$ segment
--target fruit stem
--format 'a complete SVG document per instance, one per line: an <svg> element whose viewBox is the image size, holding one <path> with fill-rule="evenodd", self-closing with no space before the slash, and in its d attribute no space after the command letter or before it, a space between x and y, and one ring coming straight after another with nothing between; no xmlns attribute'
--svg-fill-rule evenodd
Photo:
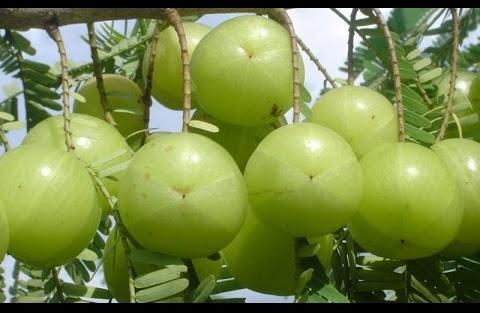
<svg viewBox="0 0 480 313"><path fill-rule="evenodd" d="M302 49L307 55L310 59L317 67L319 71L323 74L325 78L330 84L333 88L336 88L337 86L334 80L330 75L325 68L319 61L313 53L299 37L297 35L297 42Z"/></svg>
<svg viewBox="0 0 480 313"><path fill-rule="evenodd" d="M12 148L11 147L5 133L1 127L0 125L0 141L3 145L6 153L8 151Z"/></svg>
<svg viewBox="0 0 480 313"><path fill-rule="evenodd" d="M424 101L427 103L429 108L431 109L433 106L432 102L431 101L423 87L422 87L418 78L416 78L416 86L419 90L422 96Z"/></svg>
<svg viewBox="0 0 480 313"><path fill-rule="evenodd" d="M356 26L352 25L349 24L351 24L349 19L346 17L339 11L335 8L331 8L332 11L343 20L353 28L354 32L358 34L362 39L365 44L369 45L369 42L366 36L362 33L359 30Z"/></svg>
<svg viewBox="0 0 480 313"><path fill-rule="evenodd" d="M354 23L356 19L358 8L353 8L351 14L349 26L348 48L348 53L347 57L348 63L348 84L352 86L354 85L354 81L355 77L354 76L353 55L353 51L354 43L353 44L354 36Z"/></svg>
<svg viewBox="0 0 480 313"><path fill-rule="evenodd" d="M62 86L63 94L63 110L64 124L65 142L68 152L73 151L75 148L73 144L72 135L70 124L71 123L70 116L70 105L69 92L68 73L68 69L67 58L64 43L60 32L58 26L56 19L48 23L46 30L49 35L55 42L58 48L58 51L60 55L61 75Z"/></svg>
<svg viewBox="0 0 480 313"><path fill-rule="evenodd" d="M58 272L57 268L53 267L51 270L53 277L54 282L56 286L56 288L57 294L59 298L59 300L62 304L65 301L64 298L61 283L59 279Z"/></svg>
<svg viewBox="0 0 480 313"><path fill-rule="evenodd" d="M108 190L102 182L97 173L91 168L87 166L87 170L94 181L96 185L102 193L106 199L112 210L112 215L114 218L119 231L119 233L124 250L127 265L129 280L129 299L130 303L135 303L135 289L134 280L135 274L134 270L133 265L130 259L130 247L127 240L127 231L124 225L118 210L116 201L111 195Z"/></svg>
<svg viewBox="0 0 480 313"><path fill-rule="evenodd" d="M299 54L297 42L297 38L295 32L293 24L287 12L284 8L273 8L270 14L272 18L276 20L284 26L287 30L289 34L291 43L292 57L293 81L293 123L299 122L300 116L300 91L299 58Z"/></svg>
<svg viewBox="0 0 480 313"><path fill-rule="evenodd" d="M89 43L91 51L91 56L93 63L94 74L96 78L96 85L99 92L100 98L100 102L102 106L105 116L106 121L115 127L119 127L112 116L112 109L109 104L104 85L102 74L102 65L99 58L96 41L95 27L93 23L87 23L88 34L89 38Z"/></svg>
<svg viewBox="0 0 480 313"><path fill-rule="evenodd" d="M191 259L183 259L183 261L187 267L188 271L189 288L190 292L191 292L189 296L191 301L193 302L193 296L196 290L200 283L200 281L195 269L195 268Z"/></svg>
<svg viewBox="0 0 480 313"><path fill-rule="evenodd" d="M456 8L450 8L450 13L451 11L453 25L452 34L452 48L451 69L450 84L449 93L448 97L446 110L442 124L436 139L436 142L440 142L444 138L449 122L450 116L452 115L453 109L452 105L453 103L453 98L455 91L455 87L457 71L458 52L459 38L459 23L458 12Z"/></svg>
<svg viewBox="0 0 480 313"><path fill-rule="evenodd" d="M143 139L145 140L150 134L149 127L150 113L150 109L152 105L151 93L153 80L154 65L155 61L156 53L156 49L159 37L160 31L160 24L157 20L154 30L153 36L150 45L150 54L148 59L147 76L146 75L145 90L142 98L144 105L144 127L146 130L145 135Z"/></svg>
<svg viewBox="0 0 480 313"><path fill-rule="evenodd" d="M182 132L188 132L188 124L190 121L191 97L191 86L190 65L190 61L188 51L188 47L184 30L180 15L176 9L167 8L164 11L167 20L174 28L177 34L180 46L181 52L181 57L183 68L183 119Z"/></svg>
<svg viewBox="0 0 480 313"><path fill-rule="evenodd" d="M383 31L387 44L390 55L390 59L392 68L392 72L394 83L396 105L397 117L398 128L399 134L399 141L404 143L405 139L405 130L404 119L403 104L401 90L401 83L397 56L395 47L391 33L389 28L382 14L378 8L362 10L365 14L375 19L378 26Z"/></svg>

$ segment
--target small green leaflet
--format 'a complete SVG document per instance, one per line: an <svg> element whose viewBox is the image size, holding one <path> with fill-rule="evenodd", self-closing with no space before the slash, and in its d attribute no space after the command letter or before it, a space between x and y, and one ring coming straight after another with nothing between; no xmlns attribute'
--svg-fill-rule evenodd
<svg viewBox="0 0 480 313"><path fill-rule="evenodd" d="M219 128L216 126L210 123L199 120L192 120L188 122L188 126L199 129L209 132L215 133L219 132Z"/></svg>
<svg viewBox="0 0 480 313"><path fill-rule="evenodd" d="M407 135L417 140L427 144L434 144L435 142L435 137L430 133L424 130L422 130L413 126L409 124L405 124L405 128Z"/></svg>
<svg viewBox="0 0 480 313"><path fill-rule="evenodd" d="M421 51L418 49L414 49L414 50L407 54L406 58L409 60L412 60L416 58L421 55Z"/></svg>
<svg viewBox="0 0 480 313"><path fill-rule="evenodd" d="M154 265L160 266L164 266L183 265L183 263L181 259L171 256L165 254L150 252L146 250L132 249L130 254L130 258L132 261L144 263Z"/></svg>
<svg viewBox="0 0 480 313"><path fill-rule="evenodd" d="M164 299L174 295L184 290L188 287L189 283L188 279L183 278L175 280L169 282L146 289L141 290L136 293L136 298L137 302L141 303L145 303L152 302Z"/></svg>
<svg viewBox="0 0 480 313"><path fill-rule="evenodd" d="M184 265L175 265L149 273L140 276L135 279L135 287L141 289L150 287L168 282L179 278L184 273L188 271L188 268Z"/></svg>
<svg viewBox="0 0 480 313"><path fill-rule="evenodd" d="M88 261L95 261L99 259L98 255L96 253L92 251L87 248L88 249L83 250L77 257L78 259Z"/></svg>
<svg viewBox="0 0 480 313"><path fill-rule="evenodd" d="M102 299L112 299L112 295L110 293L107 289L91 287L83 285L77 285L69 283L62 283L62 289L64 293L70 296L75 296L91 298Z"/></svg>
<svg viewBox="0 0 480 313"><path fill-rule="evenodd" d="M430 65L432 62L433 61L429 58L426 58L422 59L413 64L413 67L415 71L419 71Z"/></svg>
<svg viewBox="0 0 480 313"><path fill-rule="evenodd" d="M82 103L85 103L86 101L85 97L78 93L71 91L70 90L70 95L74 97L74 99Z"/></svg>
<svg viewBox="0 0 480 313"><path fill-rule="evenodd" d="M9 122L5 123L0 126L4 131L8 131L21 129L25 127L25 124L21 121L12 121L14 122Z"/></svg>
<svg viewBox="0 0 480 313"><path fill-rule="evenodd" d="M12 115L8 113L4 112L1 112L0 110L0 119L10 122L11 122L15 120L15 117Z"/></svg>
<svg viewBox="0 0 480 313"><path fill-rule="evenodd" d="M438 67L418 76L421 83L427 82L434 79L438 77L442 74L442 68Z"/></svg>
<svg viewBox="0 0 480 313"><path fill-rule="evenodd" d="M300 248L297 253L297 257L301 258L305 258L314 256L319 252L320 248L320 244L311 244L309 245L305 245Z"/></svg>
<svg viewBox="0 0 480 313"><path fill-rule="evenodd" d="M216 280L214 275L209 275L199 284L194 293L193 298L193 302L196 303L202 303L207 301L210 295L213 291L215 288L216 284Z"/></svg>

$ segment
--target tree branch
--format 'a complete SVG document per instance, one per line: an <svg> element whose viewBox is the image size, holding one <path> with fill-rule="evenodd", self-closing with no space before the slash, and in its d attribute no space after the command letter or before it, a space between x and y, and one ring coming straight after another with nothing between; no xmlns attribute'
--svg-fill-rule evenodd
<svg viewBox="0 0 480 313"><path fill-rule="evenodd" d="M96 43L96 39L95 28L93 23L87 23L89 42L93 64L94 73L96 78L96 82L97 88L99 92L100 98L100 102L104 111L105 119L112 125L116 127L118 126L114 120L112 113L112 109L109 104L107 98L103 80L102 73L102 65L99 59L99 57Z"/></svg>
<svg viewBox="0 0 480 313"><path fill-rule="evenodd" d="M312 62L316 65L319 71L323 74L325 78L330 84L333 88L336 88L337 86L334 80L329 74L325 68L319 61L312 52L301 39L297 36L297 42L302 49L308 56Z"/></svg>
<svg viewBox="0 0 480 313"><path fill-rule="evenodd" d="M47 25L47 32L57 45L60 56L61 72L63 96L63 112L64 122L65 142L68 152L73 151L75 148L73 144L72 135L70 124L70 105L69 92L68 75L68 71L67 58L64 43L60 32L57 23L54 21Z"/></svg>
<svg viewBox="0 0 480 313"><path fill-rule="evenodd" d="M353 45L354 33L354 23L356 19L358 8L353 8L351 14L349 27L348 48L348 52L347 56L348 64L348 84L353 86L355 77L354 78L353 57L353 49L354 43Z"/></svg>
<svg viewBox="0 0 480 313"><path fill-rule="evenodd" d="M448 97L446 110L442 124L436 139L436 142L440 142L444 138L449 122L450 116L452 115L453 107L452 107L455 90L456 79L457 71L458 51L459 41L459 21L458 12L456 8L451 8L450 10L452 17L453 26L452 35L452 52L450 84L449 93Z"/></svg>
<svg viewBox="0 0 480 313"><path fill-rule="evenodd" d="M162 11L157 8L0 8L0 28L7 28L24 30L30 28L45 28L52 20L56 19L59 26L82 23L91 23L100 21L115 20L121 20L141 18L160 19L166 19ZM250 13L267 14L270 8L177 8L179 15L183 16L224 13Z"/></svg>
<svg viewBox="0 0 480 313"><path fill-rule="evenodd" d="M190 66L190 62L186 37L181 19L181 17L176 9L165 9L165 15L167 20L174 28L177 34L179 42L181 53L181 57L183 68L183 121L182 132L188 132L188 124L190 121L191 97L191 87Z"/></svg>
<svg viewBox="0 0 480 313"><path fill-rule="evenodd" d="M62 304L65 301L64 298L61 283L59 279L58 272L57 268L53 267L51 270L53 276L53 280L56 286L57 296L58 294L59 300Z"/></svg>
<svg viewBox="0 0 480 313"><path fill-rule="evenodd" d="M5 133L1 127L0 125L0 141L3 145L6 153L8 151L12 148L11 147Z"/></svg>

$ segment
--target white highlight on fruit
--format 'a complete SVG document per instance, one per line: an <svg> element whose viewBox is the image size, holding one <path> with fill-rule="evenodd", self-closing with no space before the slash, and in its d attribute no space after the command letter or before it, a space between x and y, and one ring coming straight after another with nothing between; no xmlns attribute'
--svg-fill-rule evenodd
<svg viewBox="0 0 480 313"><path fill-rule="evenodd" d="M468 87L466 82L465 81L462 81L458 82L456 87L457 89L462 91L463 92L467 91Z"/></svg>
<svg viewBox="0 0 480 313"><path fill-rule="evenodd" d="M418 174L418 169L416 167L412 166L410 167L408 167L407 170L408 174L412 176L417 176Z"/></svg>
<svg viewBox="0 0 480 313"><path fill-rule="evenodd" d="M189 157L192 162L196 163L198 162L200 158L198 154L194 153L195 154L191 154L190 157Z"/></svg>
<svg viewBox="0 0 480 313"><path fill-rule="evenodd" d="M470 158L467 162L467 165L469 169L473 171L477 171L477 165L474 159Z"/></svg>
<svg viewBox="0 0 480 313"><path fill-rule="evenodd" d="M89 138L85 137L80 137L77 142L77 145L82 147L87 148L90 146L91 142L91 140Z"/></svg>
<svg viewBox="0 0 480 313"><path fill-rule="evenodd" d="M317 141L313 139L310 139L305 141L305 145L310 151L314 152L320 149L320 143Z"/></svg>
<svg viewBox="0 0 480 313"><path fill-rule="evenodd" d="M357 102L357 108L361 110L365 110L366 107L364 103L362 102Z"/></svg>
<svg viewBox="0 0 480 313"><path fill-rule="evenodd" d="M46 177L50 176L52 172L50 168L47 166L45 166L41 168L40 172L42 176Z"/></svg>

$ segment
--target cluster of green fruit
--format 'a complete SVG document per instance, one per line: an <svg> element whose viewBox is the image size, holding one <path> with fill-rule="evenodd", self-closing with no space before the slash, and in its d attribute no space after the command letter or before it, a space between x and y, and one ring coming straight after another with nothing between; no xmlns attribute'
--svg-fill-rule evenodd
<svg viewBox="0 0 480 313"><path fill-rule="evenodd" d="M75 102L71 122L75 153L66 153L62 116L45 119L30 131L21 146L6 153L0 159L0 260L7 251L21 262L46 267L62 265L74 258L88 246L102 218L110 214L110 207L84 167L89 166L102 173L101 180L113 196L117 197L121 218L130 235L145 249L193 260L200 278L210 273L218 274L222 262L209 261L207 257L220 252L230 272L244 287L264 293L290 295L294 293L297 278L295 238L305 238L321 247L318 257L325 268L329 269L333 246L332 233L347 225L354 239L365 249L381 256L397 259L414 259L438 253L464 255L480 250L480 197L477 192L480 182L480 144L472 140L453 138L435 144L431 149L414 144L398 142L397 119L391 102L381 94L364 87L345 86L328 91L315 103L311 120L274 129L271 124L283 116L293 103L290 36L283 26L267 18L250 15L230 19L212 30L197 23L184 23L191 64L193 105L198 108L193 117L216 125L221 130L214 134L195 129L193 133L156 133L139 149L139 141L127 142L124 137L144 129L142 92L134 82L118 75L103 75L107 94L118 130L104 121L102 107L94 79L86 83L79 92L87 101ZM177 36L173 27L161 31L156 49L152 95L162 104L171 109L181 109L183 94L182 67ZM128 276L122 244L117 244L117 231L113 231L107 242L106 251L113 250L104 262L107 286L119 301L128 301ZM477 77L470 90L472 102L479 104L480 81ZM154 268L134 263L137 274L149 272ZM151 46L145 55L143 71L147 72ZM303 62L299 78L304 79Z"/></svg>

